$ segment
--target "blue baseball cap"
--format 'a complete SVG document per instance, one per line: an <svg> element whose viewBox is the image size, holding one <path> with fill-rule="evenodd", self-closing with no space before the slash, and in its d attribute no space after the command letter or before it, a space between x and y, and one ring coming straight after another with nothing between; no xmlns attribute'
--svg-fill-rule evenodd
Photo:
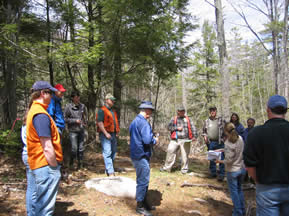
<svg viewBox="0 0 289 216"><path fill-rule="evenodd" d="M58 90L50 85L47 81L37 81L33 84L32 89L36 91L38 90L47 89L48 89L54 92L57 92Z"/></svg>
<svg viewBox="0 0 289 216"><path fill-rule="evenodd" d="M277 94L272 96L271 96L268 101L267 104L267 105L269 108L284 107L282 108L287 109L287 101L284 96L278 95Z"/></svg>
<svg viewBox="0 0 289 216"><path fill-rule="evenodd" d="M150 109L155 110L155 109L152 104L152 102L148 101L142 101L140 107L139 105L139 109Z"/></svg>

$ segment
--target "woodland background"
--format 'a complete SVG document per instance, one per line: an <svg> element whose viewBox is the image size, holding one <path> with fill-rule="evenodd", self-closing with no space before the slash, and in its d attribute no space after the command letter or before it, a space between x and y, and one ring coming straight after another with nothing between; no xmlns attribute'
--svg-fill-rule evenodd
<svg viewBox="0 0 289 216"><path fill-rule="evenodd" d="M81 101L89 108L89 129L93 138L95 131L95 111L102 105L105 94L112 93L117 99L116 108L120 118L121 127L125 133L137 112L141 100L151 100L156 107L152 123L155 130L165 129L168 122L176 112L176 107L181 104L185 106L188 114L200 130L204 119L208 116L208 107L215 104L220 112L228 121L232 111L238 113L244 126L248 117L254 117L259 125L266 120L266 102L269 96L276 93L283 95L288 99L288 0L243 0L230 2L235 11L243 20L246 26L255 36L255 40L248 40L241 37L237 27L225 32L224 26L228 20L224 19L222 0L207 1L216 15L216 22L205 20L202 24L194 14L188 12L189 0L13 0L0 0L0 143L7 143L11 127L17 118L21 118L29 102L29 89L36 80L47 80L53 85L61 82L67 90L63 101L64 105L69 102L70 92L78 90L81 94ZM261 32L256 32L247 20L244 11L248 8L254 9L257 13L262 13L267 19ZM191 43L186 42L187 33L201 28L202 38ZM234 35L226 40L227 34Z"/></svg>

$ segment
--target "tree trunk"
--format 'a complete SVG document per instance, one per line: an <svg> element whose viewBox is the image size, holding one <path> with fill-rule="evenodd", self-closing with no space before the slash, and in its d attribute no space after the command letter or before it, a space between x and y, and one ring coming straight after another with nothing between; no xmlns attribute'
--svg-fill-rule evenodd
<svg viewBox="0 0 289 216"><path fill-rule="evenodd" d="M182 103L187 113L187 96L186 85L187 87L185 77L185 73L183 70L181 73L182 78L181 82L182 80Z"/></svg>
<svg viewBox="0 0 289 216"><path fill-rule="evenodd" d="M278 94L278 87L280 71L279 63L280 61L279 49L278 40L278 34L274 28L273 29L271 33L272 37L272 42L273 48L272 52L273 56L273 61L274 73L273 71L274 77L274 88L275 94ZM270 19L271 23L277 22L278 21L277 10L277 4L275 0L270 0Z"/></svg>
<svg viewBox="0 0 289 216"><path fill-rule="evenodd" d="M225 64L227 56L226 49L225 35L224 30L224 26L222 4L221 0L214 0L215 4L215 10L217 29L217 38L218 42L219 58L219 69L222 79L221 78L222 94L222 98L221 113L224 118L228 120L230 113L229 98L230 96L229 91L230 93L229 86L229 80L230 80L228 71Z"/></svg>
<svg viewBox="0 0 289 216"><path fill-rule="evenodd" d="M100 98L101 92L101 83L102 79L103 63L103 53L99 54L101 55L98 61L96 68L97 83L96 96L98 98ZM103 44L104 37L103 32L102 25L103 27L102 16L102 6L100 5L97 6L98 14L97 18L98 28L98 44Z"/></svg>
<svg viewBox="0 0 289 216"><path fill-rule="evenodd" d="M161 79L162 78L158 77L157 89L155 102L154 107L155 105L154 119L153 117L152 129L154 132L155 123L157 119L157 108L158 102L159 92Z"/></svg>
<svg viewBox="0 0 289 216"><path fill-rule="evenodd" d="M51 31L50 14L50 4L49 0L46 0L46 18L47 36L47 40L48 44L46 49L47 55L47 61L49 69L50 82L52 86L53 84L54 86L54 82L53 65L51 53L52 44L51 37Z"/></svg>
<svg viewBox="0 0 289 216"><path fill-rule="evenodd" d="M288 90L289 86L288 79L288 53L287 49L288 37L288 16L289 0L285 0L284 9L284 23L282 35L282 50L283 50L281 58L281 65L282 79L280 79L284 82L281 85L283 94L288 100L289 98L289 94Z"/></svg>
<svg viewBox="0 0 289 216"><path fill-rule="evenodd" d="M89 62L88 67L88 84L89 88L88 95L88 108L89 112L94 114L96 105L96 94L94 88L94 67ZM95 45L94 38L94 16L93 11L92 0L89 0L88 3L88 13L89 31L89 43L88 45L90 50Z"/></svg>
<svg viewBox="0 0 289 216"><path fill-rule="evenodd" d="M3 50L3 56L2 63L4 79L5 81L3 89L4 101L5 102L1 103L3 110L3 126L5 129L9 128L17 116L16 88L17 72L17 59L18 53L16 48L10 51L6 50ZM17 24L20 18L21 12L19 8L11 3L11 1L4 1L4 6L6 9L6 20L2 20L8 24ZM18 32L10 34L10 40L17 44L18 44Z"/></svg>
<svg viewBox="0 0 289 216"><path fill-rule="evenodd" d="M119 29L121 24L119 23L118 26L118 27L113 34L114 54L113 52L114 57L113 62L113 72L114 76L113 87L113 93L116 100L115 108L119 119L121 119L120 118L121 112L120 114L122 100L121 99L122 87L123 87L120 79L121 77L120 76L122 72L121 69L122 62L121 57L121 50L120 37L120 33ZM121 17L119 17L120 21L119 22L121 22Z"/></svg>

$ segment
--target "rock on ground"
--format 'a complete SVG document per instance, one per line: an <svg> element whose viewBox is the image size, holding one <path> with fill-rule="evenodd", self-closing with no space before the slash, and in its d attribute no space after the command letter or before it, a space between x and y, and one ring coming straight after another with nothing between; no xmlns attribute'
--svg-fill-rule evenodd
<svg viewBox="0 0 289 216"><path fill-rule="evenodd" d="M135 198L136 192L136 184L135 180L125 177L117 176L119 177L94 178L89 180L85 182L85 185L87 189L89 189L93 188L98 191L110 196L122 197L131 198Z"/></svg>

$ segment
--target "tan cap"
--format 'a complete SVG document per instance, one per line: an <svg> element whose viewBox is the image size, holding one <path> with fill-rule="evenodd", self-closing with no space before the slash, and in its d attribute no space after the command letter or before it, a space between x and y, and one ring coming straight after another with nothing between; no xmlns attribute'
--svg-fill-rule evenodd
<svg viewBox="0 0 289 216"><path fill-rule="evenodd" d="M110 93L108 93L105 97L106 101L108 99L115 101L117 99Z"/></svg>

